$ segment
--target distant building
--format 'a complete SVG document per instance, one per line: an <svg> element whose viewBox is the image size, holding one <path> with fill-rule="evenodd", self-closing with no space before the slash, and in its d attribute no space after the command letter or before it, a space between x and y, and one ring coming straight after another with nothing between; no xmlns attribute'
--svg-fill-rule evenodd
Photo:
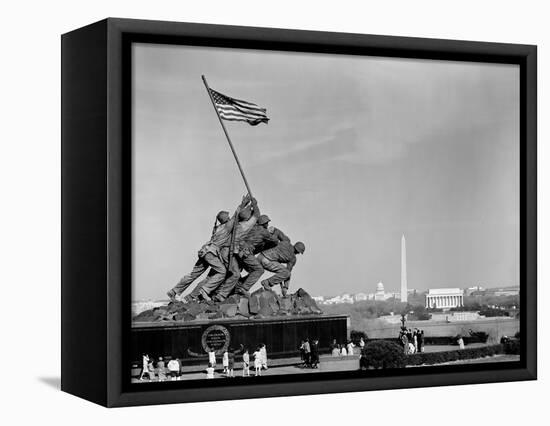
<svg viewBox="0 0 550 426"><path fill-rule="evenodd" d="M350 304L354 303L354 301L353 297L349 294L346 293L346 294L335 296L331 298L329 298L323 301L324 304L331 304L350 303Z"/></svg>
<svg viewBox="0 0 550 426"><path fill-rule="evenodd" d="M384 286L382 282L377 283L376 292L374 296L374 300L386 300L386 295L384 290Z"/></svg>
<svg viewBox="0 0 550 426"><path fill-rule="evenodd" d="M474 321L478 319L482 318L478 312L473 312L469 311L465 312L461 312L455 311L457 312L433 313L431 315L430 321L444 321L451 322L470 321Z"/></svg>
<svg viewBox="0 0 550 426"><path fill-rule="evenodd" d="M368 295L364 293L358 293L354 295L354 300L357 302L368 300Z"/></svg>
<svg viewBox="0 0 550 426"><path fill-rule="evenodd" d="M442 288L438 289L429 289L426 295L426 308L448 309L453 308L464 306L463 294L463 290L456 288Z"/></svg>
<svg viewBox="0 0 550 426"><path fill-rule="evenodd" d="M480 286L474 286L472 287L466 288L464 293L465 293L466 296L470 296L474 294L472 293L479 292L485 291L484 290L484 288Z"/></svg>
<svg viewBox="0 0 550 426"><path fill-rule="evenodd" d="M487 289L486 293L487 295L502 296L515 296L519 295L519 287L503 287L501 288L497 288Z"/></svg>
<svg viewBox="0 0 550 426"><path fill-rule="evenodd" d="M400 301L406 303L408 298L407 285L407 279L406 256L406 241L403 233L401 243L401 284Z"/></svg>

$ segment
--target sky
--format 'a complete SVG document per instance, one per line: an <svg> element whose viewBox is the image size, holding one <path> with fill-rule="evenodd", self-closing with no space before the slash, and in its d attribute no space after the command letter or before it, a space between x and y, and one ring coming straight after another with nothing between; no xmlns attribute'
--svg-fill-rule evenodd
<svg viewBox="0 0 550 426"><path fill-rule="evenodd" d="M132 164L133 300L158 299L193 267L201 246L209 239L217 211L234 211L246 189L200 76L204 73L211 88L229 96L250 101L266 108L270 123L251 126L242 122L225 122L259 207L293 241L303 241L307 247L292 273L291 290L302 287L315 296L374 291L380 280L388 291L400 291L401 235L406 237L408 287L423 290L427 288L519 285L519 67L512 65L166 45L133 44Z"/></svg>

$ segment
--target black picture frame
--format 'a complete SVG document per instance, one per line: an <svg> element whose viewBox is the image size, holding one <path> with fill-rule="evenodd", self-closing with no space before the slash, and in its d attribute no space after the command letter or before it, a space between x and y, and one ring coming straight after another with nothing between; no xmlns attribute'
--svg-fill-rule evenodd
<svg viewBox="0 0 550 426"><path fill-rule="evenodd" d="M109 18L63 35L62 40L62 367L61 390L109 407L374 390L527 380L537 378L537 204L537 133L537 46L525 45L366 35ZM127 366L130 324L130 279L131 216L130 101L130 45L139 42L359 55L518 64L520 68L520 232L521 355L520 362L430 367L396 370L376 370L359 377L355 372L329 373L301 378L281 376L259 381L253 379L245 385L229 385L224 381L153 383L136 387L131 385Z"/></svg>

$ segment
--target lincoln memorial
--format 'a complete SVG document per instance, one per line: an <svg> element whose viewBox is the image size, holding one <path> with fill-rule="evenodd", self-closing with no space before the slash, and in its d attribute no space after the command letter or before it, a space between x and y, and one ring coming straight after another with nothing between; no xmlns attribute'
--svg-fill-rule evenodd
<svg viewBox="0 0 550 426"><path fill-rule="evenodd" d="M463 294L463 290L456 288L443 288L441 289L429 289L426 295L426 308L430 308L447 309L459 307L464 306Z"/></svg>

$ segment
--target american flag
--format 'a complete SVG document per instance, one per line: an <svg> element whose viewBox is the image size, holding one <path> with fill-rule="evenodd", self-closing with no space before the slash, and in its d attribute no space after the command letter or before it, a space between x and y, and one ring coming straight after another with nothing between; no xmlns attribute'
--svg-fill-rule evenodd
<svg viewBox="0 0 550 426"><path fill-rule="evenodd" d="M253 103L229 97L218 92L212 89L209 89L220 117L225 120L232 121L245 121L252 125L256 125L260 123L268 123L269 119L266 114L266 110Z"/></svg>

